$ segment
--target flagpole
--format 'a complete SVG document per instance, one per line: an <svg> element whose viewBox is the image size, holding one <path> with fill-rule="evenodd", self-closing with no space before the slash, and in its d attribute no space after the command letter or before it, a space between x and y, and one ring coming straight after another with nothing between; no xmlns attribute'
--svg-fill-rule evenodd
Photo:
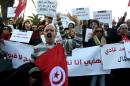
<svg viewBox="0 0 130 86"><path fill-rule="evenodd" d="M35 8L36 10L36 5L34 1L35 0L31 0Z"/></svg>

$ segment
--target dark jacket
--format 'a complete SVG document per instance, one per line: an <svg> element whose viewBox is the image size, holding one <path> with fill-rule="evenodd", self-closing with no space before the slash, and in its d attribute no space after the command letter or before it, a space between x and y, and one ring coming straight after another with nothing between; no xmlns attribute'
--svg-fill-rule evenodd
<svg viewBox="0 0 130 86"><path fill-rule="evenodd" d="M15 70L13 70L15 71L11 74L5 79L3 81L0 85L1 86L29 86L29 78L30 74L29 76L29 71L32 67L36 66L32 63L27 63L21 66ZM40 85L34 85L37 86L42 86Z"/></svg>

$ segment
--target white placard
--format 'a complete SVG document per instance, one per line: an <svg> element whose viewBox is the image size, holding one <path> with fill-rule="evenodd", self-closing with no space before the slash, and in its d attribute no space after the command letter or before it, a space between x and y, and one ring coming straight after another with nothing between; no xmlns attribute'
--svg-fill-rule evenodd
<svg viewBox="0 0 130 86"><path fill-rule="evenodd" d="M125 54L125 50L124 45L120 43L121 44L117 43L115 44L108 44L104 45L101 49L101 52L103 64L103 68L106 69L111 69L126 68L130 68L130 59L127 58Z"/></svg>
<svg viewBox="0 0 130 86"><path fill-rule="evenodd" d="M89 8L75 8L77 9L72 9L72 13L75 17L76 15L78 19L81 20L89 20L90 19L90 15Z"/></svg>
<svg viewBox="0 0 130 86"><path fill-rule="evenodd" d="M60 32L58 30L55 41L57 43L62 43L63 40L62 39Z"/></svg>
<svg viewBox="0 0 130 86"><path fill-rule="evenodd" d="M15 41L20 42L29 43L30 40L33 32L31 31L27 31L23 32L19 30L13 30L12 35L10 39L11 41Z"/></svg>
<svg viewBox="0 0 130 86"><path fill-rule="evenodd" d="M88 41L92 36L92 29L88 28L86 30L85 38L85 42L89 42Z"/></svg>
<svg viewBox="0 0 130 86"><path fill-rule="evenodd" d="M19 43L8 41L4 41L5 43L5 50L7 53L7 58L13 59L12 60L13 64L13 68L17 68L22 65L26 63L31 61L31 55L34 51L33 52L33 47L29 45L25 44Z"/></svg>
<svg viewBox="0 0 130 86"><path fill-rule="evenodd" d="M37 5L37 14L42 15L54 17L56 16L56 12L57 4L56 0L38 0Z"/></svg>
<svg viewBox="0 0 130 86"><path fill-rule="evenodd" d="M125 50L126 54L126 57L130 59L130 40L129 40L125 42L124 43Z"/></svg>
<svg viewBox="0 0 130 86"><path fill-rule="evenodd" d="M73 76L78 76L93 75L97 75L106 74L110 74L110 70L103 70L103 68L101 58L100 50L100 46L93 46L95 47L82 48L74 49L72 52L72 57L67 57L67 61L68 67L69 72L68 73L70 77ZM89 51L89 53L85 53L87 52Z"/></svg>
<svg viewBox="0 0 130 86"><path fill-rule="evenodd" d="M14 7L8 7L7 15L8 19L10 17L14 17L15 16L15 12L16 8Z"/></svg>
<svg viewBox="0 0 130 86"><path fill-rule="evenodd" d="M44 35L39 36L41 37L43 43L46 43Z"/></svg>
<svg viewBox="0 0 130 86"><path fill-rule="evenodd" d="M70 21L68 17L66 15L62 14L60 15L62 24L64 28L68 28L68 25Z"/></svg>
<svg viewBox="0 0 130 86"><path fill-rule="evenodd" d="M94 11L93 14L93 19L95 19L99 20L99 21L104 23L108 23L111 28L112 22L112 11L110 10L104 10L102 11Z"/></svg>

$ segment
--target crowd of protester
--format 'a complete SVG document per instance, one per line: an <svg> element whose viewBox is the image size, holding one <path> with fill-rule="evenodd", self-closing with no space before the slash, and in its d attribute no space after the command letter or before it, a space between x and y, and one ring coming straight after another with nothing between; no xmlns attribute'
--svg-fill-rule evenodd
<svg viewBox="0 0 130 86"><path fill-rule="evenodd" d="M66 57L67 56L71 56L72 54L72 50L76 48L82 48L100 45L101 47L105 44L116 43L123 43L124 40L129 40L130 38L130 19L126 20L127 13L125 12L123 16L117 22L113 20L112 23L112 28L109 27L109 24L105 23L102 23L97 20L93 19L80 21L74 16L68 13L67 15L71 21L74 21L70 23L69 23L67 28L64 28L62 24L60 15L58 13L57 16L56 23L52 24L53 19L52 17L48 17L44 20L40 22L36 25L34 24L29 20L22 21L17 25L11 20L10 20L8 25L4 25L1 19L0 24L0 39L1 37L0 44L0 65L0 86L41 86L41 77L40 79L41 74L37 67L35 67L33 63L28 63L23 65L17 69L9 69L10 67L11 62L9 60L6 62L3 60L6 55L2 49L3 44L4 44L3 40L7 40L9 41L11 36L14 29L18 29L21 31L33 31L33 32L32 36L28 45L33 45L35 53L31 55L33 60L34 60L40 55L48 49L53 47L55 43L55 38L57 31L59 31L61 35L62 39L62 44L65 50ZM126 68L122 69L113 69L109 75L99 75L87 76L69 77L69 86L130 86L129 80L130 78L130 70L129 68ZM88 28L92 29L93 33L92 31L91 37L88 41L87 43L85 40L85 36L87 28ZM41 39L41 35L44 35L47 43L45 45ZM8 65L2 70L1 68L6 65ZM20 83L20 81L22 81L25 83ZM25 75L24 77L22 76Z"/></svg>

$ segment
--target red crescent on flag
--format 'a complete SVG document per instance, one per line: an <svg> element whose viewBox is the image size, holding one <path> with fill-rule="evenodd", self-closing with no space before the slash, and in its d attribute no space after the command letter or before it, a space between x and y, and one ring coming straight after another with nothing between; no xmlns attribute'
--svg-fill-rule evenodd
<svg viewBox="0 0 130 86"><path fill-rule="evenodd" d="M52 80L52 83L56 85L57 84L61 83L63 80L63 75L62 71L60 71L61 73L61 79L58 81L57 82Z"/></svg>

